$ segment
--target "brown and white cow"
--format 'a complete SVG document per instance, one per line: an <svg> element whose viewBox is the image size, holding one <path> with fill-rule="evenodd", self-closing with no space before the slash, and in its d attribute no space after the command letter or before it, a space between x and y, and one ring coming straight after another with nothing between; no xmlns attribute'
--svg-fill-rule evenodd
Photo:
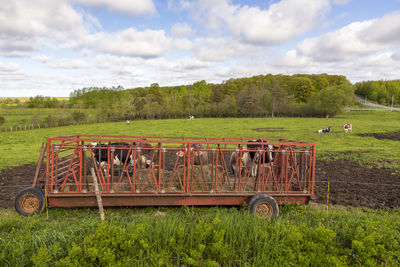
<svg viewBox="0 0 400 267"><path fill-rule="evenodd" d="M352 131L352 124L344 124L343 127L346 134L348 131Z"/></svg>

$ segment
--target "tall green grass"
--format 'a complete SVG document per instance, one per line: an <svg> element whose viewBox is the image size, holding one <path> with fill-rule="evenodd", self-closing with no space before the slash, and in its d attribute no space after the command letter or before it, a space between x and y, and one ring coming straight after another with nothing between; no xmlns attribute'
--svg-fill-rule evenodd
<svg viewBox="0 0 400 267"><path fill-rule="evenodd" d="M333 207L328 214L323 210L308 206L287 205L281 208L280 217L267 223L247 213L245 208L193 208L189 207L165 208L106 209L107 222L100 223L97 209L50 209L49 220L42 214L24 218L11 209L0 210L0 266L198 266L400 266L400 210L373 210L362 208L351 208ZM135 121L128 125L124 123L109 123L73 126L0 134L0 169L37 162L40 145L47 137L63 135L84 134L151 135L229 137L268 137L293 139L317 144L317 158L322 159L343 158L366 164L373 162L381 166L385 162L399 168L400 149L397 141L379 140L373 138L356 136L357 133L385 132L400 131L400 113L378 112L349 114L333 118L242 118L178 120L151 120ZM254 128L283 128L282 132L255 132ZM345 134L341 128L344 123L353 123L353 133ZM333 126L331 134L318 134L317 129ZM356 153L348 154L342 151L352 151Z"/></svg>
<svg viewBox="0 0 400 267"><path fill-rule="evenodd" d="M324 211L308 206L283 206L280 218L273 221L266 222L248 214L244 208L192 208L188 207L174 208L116 209L106 209L107 222L100 223L96 209L73 209L69 210L55 209L50 210L50 218L47 222L44 214L26 218L14 215L10 210L0 210L0 266L8 266L149 266L341 266L398 266L400 262L400 210L388 211L338 207L331 209L329 215Z"/></svg>
<svg viewBox="0 0 400 267"><path fill-rule="evenodd" d="M358 133L387 132L400 131L400 112L366 112L360 113L347 114L333 118L208 118L191 120L181 119L159 120L145 120L133 121L129 126L122 122L111 123L89 124L51 128L0 134L0 150L4 153L0 153L0 169L25 164L32 164L37 162L41 143L48 137L77 134L108 134L123 135L198 136L219 137L284 138L301 141L316 143L317 147L317 157L321 159L340 158L358 162L367 166L383 166L395 169L400 167L400 147L397 141L379 140L372 137L363 137L357 136ZM281 132L259 132L252 130L258 128L283 128ZM353 123L353 132L345 134L342 128L344 123ZM332 126L332 131L328 134L319 134L316 130ZM350 151L356 153L339 153L344 151Z"/></svg>

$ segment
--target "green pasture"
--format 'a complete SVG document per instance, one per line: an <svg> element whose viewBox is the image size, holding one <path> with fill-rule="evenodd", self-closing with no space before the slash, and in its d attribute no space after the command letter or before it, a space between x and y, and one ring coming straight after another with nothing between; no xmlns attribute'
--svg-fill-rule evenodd
<svg viewBox="0 0 400 267"><path fill-rule="evenodd" d="M50 209L48 221L45 215L41 214L26 218L15 214L13 210L0 210L0 266L7 266L400 266L400 210L377 210L335 207L330 209L328 214L325 210L306 206L291 205L282 207L280 217L273 221L266 222L246 212L245 208L193 208L189 207L165 208L106 209L106 222L100 223L97 210L93 209Z"/></svg>
<svg viewBox="0 0 400 267"><path fill-rule="evenodd" d="M366 166L375 166L391 168L395 171L400 168L400 147L397 141L381 140L371 137L363 137L356 135L363 133L379 133L400 131L400 112L380 111L379 112L349 113L333 118L197 118L193 120L181 119L157 120L144 120L132 121L129 126L124 122L116 122L92 124L87 124L4 133L0 133L0 146L1 152L0 169L27 164L32 164L37 162L40 146L49 137L78 134L96 134L135 135L185 136L271 138L283 138L300 141L316 143L317 149L317 158L322 160L345 159L358 162ZM353 123L353 132L345 134L342 128L344 123ZM317 129L329 127L333 127L329 134L318 134ZM256 128L277 128L269 132L257 132Z"/></svg>
<svg viewBox="0 0 400 267"><path fill-rule="evenodd" d="M94 113L91 109L87 109L63 108L25 108L11 107L5 108L4 106L0 108L0 116L3 116L5 118L5 122L0 125L0 132L4 132L6 127L8 132L10 127L17 127L21 126L23 129L25 125L29 128L33 123L36 129L37 127L37 121L43 121L46 117L50 116L58 118L59 117L65 117L70 116L72 112L76 111L80 111L86 114L88 120L93 120Z"/></svg>
<svg viewBox="0 0 400 267"><path fill-rule="evenodd" d="M105 208L106 222L100 222L97 209L49 209L49 218L43 213L29 217L20 216L12 209L0 209L0 266L400 266L400 209L386 210L333 206L327 212L325 206L288 205L281 207L279 219L266 222L248 213L245 207L228 208L224 207L199 208L187 207L165 208ZM400 131L400 112L367 112L346 114L333 118L229 118L154 120L133 121L129 126L124 122L69 126L0 134L0 169L36 163L41 144L48 137L64 135L84 134L148 135L271 138L282 138L317 143L317 159L330 160L341 158L351 160L369 166L392 167L394 172L400 165L400 149L397 141L379 140L372 137L359 137L359 133L379 133ZM352 123L354 132L345 134L342 128L343 123ZM256 132L255 128L284 128L277 132ZM319 134L316 130L332 126L331 134Z"/></svg>

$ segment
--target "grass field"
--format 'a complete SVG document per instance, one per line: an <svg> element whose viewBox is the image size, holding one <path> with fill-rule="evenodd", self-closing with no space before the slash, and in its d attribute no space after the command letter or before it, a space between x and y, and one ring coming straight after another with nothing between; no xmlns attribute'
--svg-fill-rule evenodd
<svg viewBox="0 0 400 267"><path fill-rule="evenodd" d="M380 112L371 112L352 114L347 114L333 118L226 118L220 119L210 118L190 120L184 119L158 120L143 120L135 121L128 125L123 122L68 126L0 134L0 149L5 152L0 155L0 170L9 167L35 163L38 157L41 144L48 137L78 134L150 135L181 136L232 137L267 138L281 138L316 143L317 147L317 155L318 159L341 158L362 163L367 166L383 166L395 169L400 167L400 146L397 145L397 141L379 140L372 137L361 137L356 135L360 133L377 133L400 131L400 112ZM279 132L256 132L256 128L284 128ZM353 132L345 134L342 128L343 123L353 123ZM332 126L331 134L319 134L316 130ZM344 151L350 151L358 153L339 153Z"/></svg>
<svg viewBox="0 0 400 267"><path fill-rule="evenodd" d="M5 118L5 122L0 125L0 131L3 132L4 128L17 127L20 125L22 126L26 125L29 126L33 123L38 124L31 121L36 121L40 120L41 121L48 116L59 117L66 117L70 115L74 111L82 111L78 109L61 108L63 109L51 108L22 108L12 107L6 108L2 107L0 110L0 116L3 116ZM86 114L88 119L93 120L94 113L90 110L81 110ZM34 128L37 128L36 124Z"/></svg>
<svg viewBox="0 0 400 267"><path fill-rule="evenodd" d="M49 221L44 213L27 218L16 214L12 209L0 209L0 266L204 266L400 266L400 210L373 210L365 208L341 207L330 207L328 214L324 205L312 206L287 205L281 208L280 217L273 221L265 222L247 213L245 208L193 208L189 207L173 208L134 208L106 209L107 222L100 223L97 209L49 209ZM392 112L346 114L335 118L243 118L176 120L151 120L135 121L128 125L124 123L106 123L52 128L0 134L0 169L27 164L36 163L41 143L45 141L46 137L76 134L159 135L180 136L245 137L265 137L284 138L317 143L317 158L327 160L343 158L370 166L374 165L392 167L395 172L400 166L400 149L397 141L379 140L372 137L360 137L358 133L391 132L400 130L400 113ZM353 133L345 134L342 128L343 123L353 123ZM256 132L255 128L284 128L279 132ZM318 134L316 130L332 126L331 134ZM341 153L345 151L352 151L358 153Z"/></svg>
<svg viewBox="0 0 400 267"><path fill-rule="evenodd" d="M106 209L107 223L100 223L96 209L52 209L48 221L43 214L26 218L16 215L11 210L0 210L0 266L7 266L179 266L398 266L400 262L400 210L390 211L335 207L328 212L308 206L283 206L279 219L267 223L249 214L242 208L158 208Z"/></svg>

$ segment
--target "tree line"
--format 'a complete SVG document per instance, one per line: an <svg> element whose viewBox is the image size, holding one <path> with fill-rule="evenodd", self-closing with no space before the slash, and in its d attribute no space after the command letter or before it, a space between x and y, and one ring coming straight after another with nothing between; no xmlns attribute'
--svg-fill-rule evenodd
<svg viewBox="0 0 400 267"><path fill-rule="evenodd" d="M383 105L390 105L393 97L393 103L398 105L400 102L400 80L384 81L368 81L360 82L355 84L355 89L356 87L355 93L363 97L367 97L368 99L379 103Z"/></svg>
<svg viewBox="0 0 400 267"><path fill-rule="evenodd" d="M99 118L105 120L171 118L179 118L191 115L199 117L233 117L282 116L333 116L340 112L344 106L352 103L354 96L354 88L345 76L337 75L319 74L308 75L304 74L290 75L275 75L270 74L244 78L230 79L219 84L208 83L204 80L188 85L160 87L156 82L147 87L140 87L129 89L125 89L120 86L112 88L85 88L73 91L70 95L69 106L76 108L90 108L95 109Z"/></svg>

